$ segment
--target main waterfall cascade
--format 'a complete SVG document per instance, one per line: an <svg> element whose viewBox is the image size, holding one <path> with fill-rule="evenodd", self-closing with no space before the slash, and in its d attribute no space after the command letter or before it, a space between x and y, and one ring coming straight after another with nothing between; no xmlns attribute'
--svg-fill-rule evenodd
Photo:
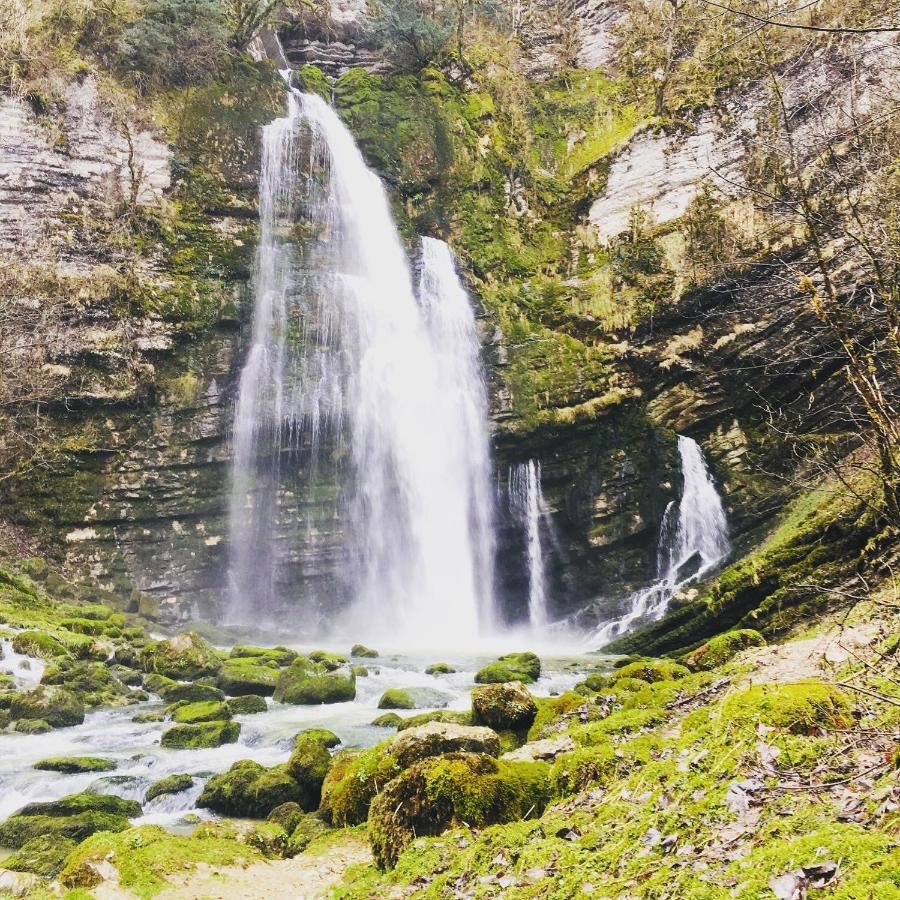
<svg viewBox="0 0 900 900"><path fill-rule="evenodd" d="M275 534L283 468L291 450L301 448L311 478L318 471L323 445L331 441L340 488L337 501L345 530L347 594L353 599L339 626L359 639L410 641L438 634L442 643L464 646L488 626L492 611L492 534L486 393L480 368L476 320L446 244L424 239L418 297L381 182L367 167L349 131L321 97L291 90L288 115L271 123L263 133L263 167L260 185L261 235L257 256L252 340L240 381L235 415L231 518L231 621L242 624L271 622L280 614L275 585L280 551Z"/></svg>
<svg viewBox="0 0 900 900"><path fill-rule="evenodd" d="M542 522L547 516L541 485L541 464L532 459L509 469L508 490L511 512L525 533L529 591L528 604L529 624L532 629L543 629L549 621L543 538L541 532Z"/></svg>
<svg viewBox="0 0 900 900"><path fill-rule="evenodd" d="M700 578L718 564L729 553L728 524L722 501L705 461L701 448L693 439L679 434L678 446L683 482L682 497L668 505L663 516L658 543L657 560L658 578L652 585L631 595L626 614L600 626L591 637L591 646L601 646L640 622L657 620L664 615L672 598L682 587Z"/></svg>

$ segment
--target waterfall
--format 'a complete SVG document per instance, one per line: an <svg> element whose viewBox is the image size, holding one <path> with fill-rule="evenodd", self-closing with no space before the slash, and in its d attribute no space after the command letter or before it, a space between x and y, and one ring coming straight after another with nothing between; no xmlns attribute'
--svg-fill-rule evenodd
<svg viewBox="0 0 900 900"><path fill-rule="evenodd" d="M546 626L548 622L544 553L541 535L541 521L547 515L542 492L540 463L532 459L510 469L508 490L511 510L525 531L529 582L529 598L528 602L529 624L533 629Z"/></svg>
<svg viewBox="0 0 900 900"><path fill-rule="evenodd" d="M474 315L446 244L424 240L418 299L408 261L391 215L387 195L334 110L318 96L291 91L288 115L266 127L263 137L263 170L260 186L261 238L257 258L253 336L241 379L235 417L231 536L232 620L254 623L275 613L272 580L279 554L272 532L278 501L281 449L285 442L306 448L312 472L325 436L330 439L341 489L348 592L353 601L340 624L357 639L417 640L435 634L443 644L464 644L478 634L491 609L491 535L486 393L480 371Z"/></svg>
<svg viewBox="0 0 900 900"><path fill-rule="evenodd" d="M652 585L631 595L628 602L628 611L622 616L600 626L591 637L592 644L601 646L627 631L633 624L661 618L674 594L687 584L703 576L726 556L730 548L727 521L723 505L699 445L693 439L678 435L678 447L683 483L680 501L670 503L665 510L660 529L657 552L658 578Z"/></svg>

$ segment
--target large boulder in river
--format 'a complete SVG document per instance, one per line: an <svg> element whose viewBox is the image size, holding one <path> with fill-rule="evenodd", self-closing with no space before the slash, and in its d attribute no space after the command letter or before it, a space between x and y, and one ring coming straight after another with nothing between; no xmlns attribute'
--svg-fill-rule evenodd
<svg viewBox="0 0 900 900"><path fill-rule="evenodd" d="M211 721L195 724L184 724L176 725L164 732L161 739L161 747L171 749L201 749L217 747L230 743L235 743L240 735L241 725L233 721Z"/></svg>
<svg viewBox="0 0 900 900"><path fill-rule="evenodd" d="M303 657L298 657L288 669L282 671L278 677L274 693L274 699L279 702L304 705L325 704L352 701L356 695L356 677L349 668L343 667L330 670L322 663L315 662Z"/></svg>
<svg viewBox="0 0 900 900"><path fill-rule="evenodd" d="M405 768L428 757L454 752L468 752L481 753L497 757L500 752L500 741L498 736L491 728L436 722L430 723L406 730L398 734L391 744L391 752L401 767Z"/></svg>
<svg viewBox="0 0 900 900"><path fill-rule="evenodd" d="M252 760L242 760L232 765L227 772L213 777L206 784L197 802L198 807L210 809L223 815L265 819L273 809L287 802L295 802L304 810L314 809L318 801L318 792L311 793L291 776L284 765L267 768Z"/></svg>
<svg viewBox="0 0 900 900"><path fill-rule="evenodd" d="M195 680L204 676L215 676L223 664L213 647L195 632L187 632L145 647L141 652L140 661L144 671L157 673L176 680Z"/></svg>
<svg viewBox="0 0 900 900"><path fill-rule="evenodd" d="M41 720L46 722L52 727L63 727L81 724L84 720L85 708L81 700L73 693L61 687L48 687L40 686L34 690L15 694L12 698L9 711L11 720Z"/></svg>
<svg viewBox="0 0 900 900"><path fill-rule="evenodd" d="M551 796L548 764L538 762L505 762L483 754L454 753L426 759L405 770L385 786L372 802L368 818L370 839L376 862L382 867L393 867L403 849L416 837L436 835L461 822L475 828L517 820L530 813L539 817Z"/></svg>
<svg viewBox="0 0 900 900"><path fill-rule="evenodd" d="M251 657L227 658L218 674L216 683L223 692L231 696L246 695L270 696L274 694L279 675L279 668L275 663Z"/></svg>
<svg viewBox="0 0 900 900"><path fill-rule="evenodd" d="M452 698L450 695L436 689L427 687L414 687L410 688L391 688L385 691L379 701L378 709L438 709L446 707Z"/></svg>
<svg viewBox="0 0 900 900"><path fill-rule="evenodd" d="M541 664L538 656L530 652L522 652L508 654L489 664L478 671L475 676L476 683L485 684L503 683L514 681L520 681L524 683L533 683L539 679L541 671Z"/></svg>
<svg viewBox="0 0 900 900"><path fill-rule="evenodd" d="M320 801L322 785L331 766L332 758L326 746L325 741L314 733L299 735L295 742L294 749L285 766L287 772L303 790L304 799L298 801L305 811L317 810Z"/></svg>
<svg viewBox="0 0 900 900"><path fill-rule="evenodd" d="M537 706L532 696L521 682L515 681L508 683L486 685L475 687L472 692L473 716L477 722L499 730L521 731L530 727L537 715Z"/></svg>

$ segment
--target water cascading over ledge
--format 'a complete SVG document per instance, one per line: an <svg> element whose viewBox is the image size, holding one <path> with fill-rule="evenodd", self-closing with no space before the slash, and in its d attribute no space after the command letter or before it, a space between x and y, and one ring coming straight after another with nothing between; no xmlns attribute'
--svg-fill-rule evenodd
<svg viewBox="0 0 900 900"><path fill-rule="evenodd" d="M438 643L465 645L488 626L492 615L492 532L486 401L474 317L448 248L440 241L424 239L418 297L382 184L367 167L353 139L334 111L319 96L290 92L288 114L265 128L260 189L261 233L255 280L255 301L251 346L241 375L234 421L229 619L238 624L276 624L298 635L323 632L322 613L348 635L403 643L436 637ZM279 520L303 517L296 505L298 494L318 490L327 468L334 479L330 513L341 525L341 553L332 568L333 596L312 600L279 573L297 549L286 545ZM318 530L314 515L304 534L295 533L294 543L315 544Z"/></svg>

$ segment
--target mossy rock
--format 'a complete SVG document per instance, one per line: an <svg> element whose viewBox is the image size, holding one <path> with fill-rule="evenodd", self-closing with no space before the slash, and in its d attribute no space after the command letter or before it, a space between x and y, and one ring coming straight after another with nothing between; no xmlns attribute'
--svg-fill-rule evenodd
<svg viewBox="0 0 900 900"><path fill-rule="evenodd" d="M538 710L534 699L521 681L507 683L491 684L475 687L472 692L472 700L473 716L476 722L501 731L509 730L521 731L530 727L536 718Z"/></svg>
<svg viewBox="0 0 900 900"><path fill-rule="evenodd" d="M609 684L614 685L623 678L635 678L645 682L652 683L680 679L690 674L690 670L681 664L666 660L643 660L630 663L615 670L609 677Z"/></svg>
<svg viewBox="0 0 900 900"><path fill-rule="evenodd" d="M270 696L274 694L279 675L279 668L258 662L253 659L229 659L225 661L217 677L217 685L227 695L239 695L254 694L260 696Z"/></svg>
<svg viewBox="0 0 900 900"><path fill-rule="evenodd" d="M44 720L40 719L33 719L29 720L20 720L16 722L14 730L18 733L29 735L36 735L48 733L53 730L53 726Z"/></svg>
<svg viewBox="0 0 900 900"><path fill-rule="evenodd" d="M306 814L300 805L294 801L288 801L277 806L268 814L267 821L276 824L285 830L289 836Z"/></svg>
<svg viewBox="0 0 900 900"><path fill-rule="evenodd" d="M464 725L471 725L476 724L472 711L440 709L425 712L401 719L397 726L399 732L431 722L443 722Z"/></svg>
<svg viewBox="0 0 900 900"><path fill-rule="evenodd" d="M312 811L318 808L321 796L322 785L332 763L332 758L324 742L315 735L308 733L297 737L292 753L285 765L287 773L297 782L302 792L296 800L305 811Z"/></svg>
<svg viewBox="0 0 900 900"><path fill-rule="evenodd" d="M241 725L233 721L212 721L195 724L176 725L164 732L161 739L161 747L169 749L199 749L217 747L225 744L237 742L240 734Z"/></svg>
<svg viewBox="0 0 900 900"><path fill-rule="evenodd" d="M37 837L50 836L80 841L98 831L121 831L128 827L128 819L141 815L141 809L138 803L113 796L82 793L67 796L56 801L28 804L0 825L0 845L18 849Z"/></svg>
<svg viewBox="0 0 900 900"><path fill-rule="evenodd" d="M299 91L317 94L327 101L331 101L332 89L331 84L321 69L313 65L305 65L297 69L292 70L292 83Z"/></svg>
<svg viewBox="0 0 900 900"><path fill-rule="evenodd" d="M532 652L509 653L479 670L475 676L475 682L479 684L493 684L514 681L519 681L527 684L537 681L541 672L541 665L539 657Z"/></svg>
<svg viewBox="0 0 900 900"><path fill-rule="evenodd" d="M354 644L351 649L350 653L351 657L366 658L379 658L379 652L373 648L360 644Z"/></svg>
<svg viewBox="0 0 900 900"><path fill-rule="evenodd" d="M689 654L683 662L693 671L707 671L725 664L743 650L749 647L756 647L765 646L766 642L763 636L758 632L752 629L739 629L718 635Z"/></svg>
<svg viewBox="0 0 900 900"><path fill-rule="evenodd" d="M603 710L587 700L584 696L574 690L555 697L545 698L534 698L539 710L528 732L527 739L533 741L549 737L567 729L571 721L585 722L602 718L604 714Z"/></svg>
<svg viewBox="0 0 900 900"><path fill-rule="evenodd" d="M363 751L343 751L333 758L332 765L323 783L320 809L327 822L340 827L359 824L366 821L372 799L393 778L400 772L400 767L390 751L390 742L385 742Z"/></svg>
<svg viewBox="0 0 900 900"><path fill-rule="evenodd" d="M57 659L47 665L41 680L42 685L61 686L78 697L88 707L120 705L133 701L132 693L126 685L117 679L106 663L66 659Z"/></svg>
<svg viewBox="0 0 900 900"><path fill-rule="evenodd" d="M430 665L425 669L425 673L429 675L441 675L454 673L458 670L448 664L443 662L439 662Z"/></svg>
<svg viewBox="0 0 900 900"><path fill-rule="evenodd" d="M320 665L327 671L333 671L345 666L349 663L348 657L337 653L320 650L314 650L308 656L309 660Z"/></svg>
<svg viewBox="0 0 900 900"><path fill-rule="evenodd" d="M579 693L585 694L602 692L610 683L608 676L600 673L590 673L585 679L575 685L574 690Z"/></svg>
<svg viewBox="0 0 900 900"><path fill-rule="evenodd" d="M221 701L202 701L192 703L180 704L172 710L172 720L181 724L192 724L216 721L224 721L231 718L231 711L228 703Z"/></svg>
<svg viewBox="0 0 900 900"><path fill-rule="evenodd" d="M759 724L786 729L799 734L814 732L823 729L841 730L851 727L854 723L852 703L847 695L838 689L821 681L809 680L797 682L755 685L728 698L722 706L722 718L733 726L755 726Z"/></svg>
<svg viewBox="0 0 900 900"><path fill-rule="evenodd" d="M368 677L370 673L367 667L360 665L354 665L350 667L353 674L357 677Z"/></svg>
<svg viewBox="0 0 900 900"><path fill-rule="evenodd" d="M294 802L303 808L309 808L312 798L305 788L292 778L283 765L267 768L252 760L242 760L232 765L227 772L212 777L206 784L197 802L198 807L210 809L223 815L265 819L273 809L286 802Z"/></svg>
<svg viewBox="0 0 900 900"><path fill-rule="evenodd" d="M57 834L46 834L35 837L28 841L15 853L2 860L2 867L11 871L28 872L50 879L55 877L62 869L68 856L77 846L76 841Z"/></svg>
<svg viewBox="0 0 900 900"><path fill-rule="evenodd" d="M144 671L156 673L177 680L195 680L208 675L215 676L222 666L222 662L214 648L195 632L187 632L145 647L141 652L141 664Z"/></svg>
<svg viewBox="0 0 900 900"><path fill-rule="evenodd" d="M193 786L194 778L188 774L173 774L157 781L150 785L145 794L144 800L147 803L160 796L180 793L189 789Z"/></svg>
<svg viewBox="0 0 900 900"><path fill-rule="evenodd" d="M290 835L287 846L285 855L291 857L305 851L312 842L333 830L318 814L306 814L298 821Z"/></svg>
<svg viewBox="0 0 900 900"><path fill-rule="evenodd" d="M375 727L392 728L397 728L398 726L403 720L396 712L387 712L375 718L370 724Z"/></svg>
<svg viewBox="0 0 900 900"><path fill-rule="evenodd" d="M229 698L227 702L227 706L232 715L243 715L263 713L267 711L268 706L264 698L258 695L248 694Z"/></svg>
<svg viewBox="0 0 900 900"><path fill-rule="evenodd" d="M322 728L309 728L299 732L295 738L295 746L308 739L312 739L320 743L328 749L332 749L340 745L342 741L340 737L330 730Z"/></svg>
<svg viewBox="0 0 900 900"><path fill-rule="evenodd" d="M144 724L155 723L165 721L166 717L164 711L147 711L139 713L132 718L131 721L138 724Z"/></svg>
<svg viewBox="0 0 900 900"><path fill-rule="evenodd" d="M225 695L223 691L213 685L196 682L185 682L157 683L155 689L148 686L145 678L144 687L156 693L169 704L184 702L191 703L217 701L225 700Z"/></svg>
<svg viewBox="0 0 900 900"><path fill-rule="evenodd" d="M32 691L16 693L10 705L10 717L14 720L41 720L46 722L52 727L63 727L81 724L84 720L85 711L84 704L76 695L60 687L48 687L40 686Z"/></svg>
<svg viewBox="0 0 900 900"><path fill-rule="evenodd" d="M144 675L142 682L143 687L149 692L158 694L162 697L164 692L181 684L175 680L156 673L150 673ZM176 702L177 699L215 699L217 698L197 697L188 698L186 697L172 698L169 702Z"/></svg>
<svg viewBox="0 0 900 900"><path fill-rule="evenodd" d="M70 774L111 771L117 769L117 763L113 760L94 757L62 756L60 757L49 757L41 760L34 764L34 769Z"/></svg>
<svg viewBox="0 0 900 900"><path fill-rule="evenodd" d="M328 670L322 665L301 657L294 661L290 668L282 671L278 677L274 693L274 699L279 702L302 705L328 704L355 700L356 692L355 677L350 669L342 668Z"/></svg>
<svg viewBox="0 0 900 900"><path fill-rule="evenodd" d="M23 655L45 659L51 659L57 657L68 656L69 652L63 643L51 635L40 631L30 630L18 633L13 637L12 644L13 650Z"/></svg>
<svg viewBox="0 0 900 900"><path fill-rule="evenodd" d="M527 814L539 816L551 798L550 767L543 762L517 762L498 760L486 755L463 753L452 753L419 762L401 773L372 802L369 818L369 836L376 862L382 868L393 867L403 849L416 837L439 834L461 822L475 828L521 819Z"/></svg>
<svg viewBox="0 0 900 900"><path fill-rule="evenodd" d="M400 767L404 769L426 758L455 752L478 753L496 757L500 755L501 745L498 735L491 728L436 722L431 722L426 724L399 732L391 744L391 752Z"/></svg>
<svg viewBox="0 0 900 900"><path fill-rule="evenodd" d="M243 659L252 660L260 664L272 665L279 668L288 666L300 655L295 651L285 647L264 648L246 645L236 645L230 650L229 659Z"/></svg>
<svg viewBox="0 0 900 900"><path fill-rule="evenodd" d="M443 692L427 687L404 688L392 688L385 691L379 701L378 709L437 709L445 707L452 698Z"/></svg>

